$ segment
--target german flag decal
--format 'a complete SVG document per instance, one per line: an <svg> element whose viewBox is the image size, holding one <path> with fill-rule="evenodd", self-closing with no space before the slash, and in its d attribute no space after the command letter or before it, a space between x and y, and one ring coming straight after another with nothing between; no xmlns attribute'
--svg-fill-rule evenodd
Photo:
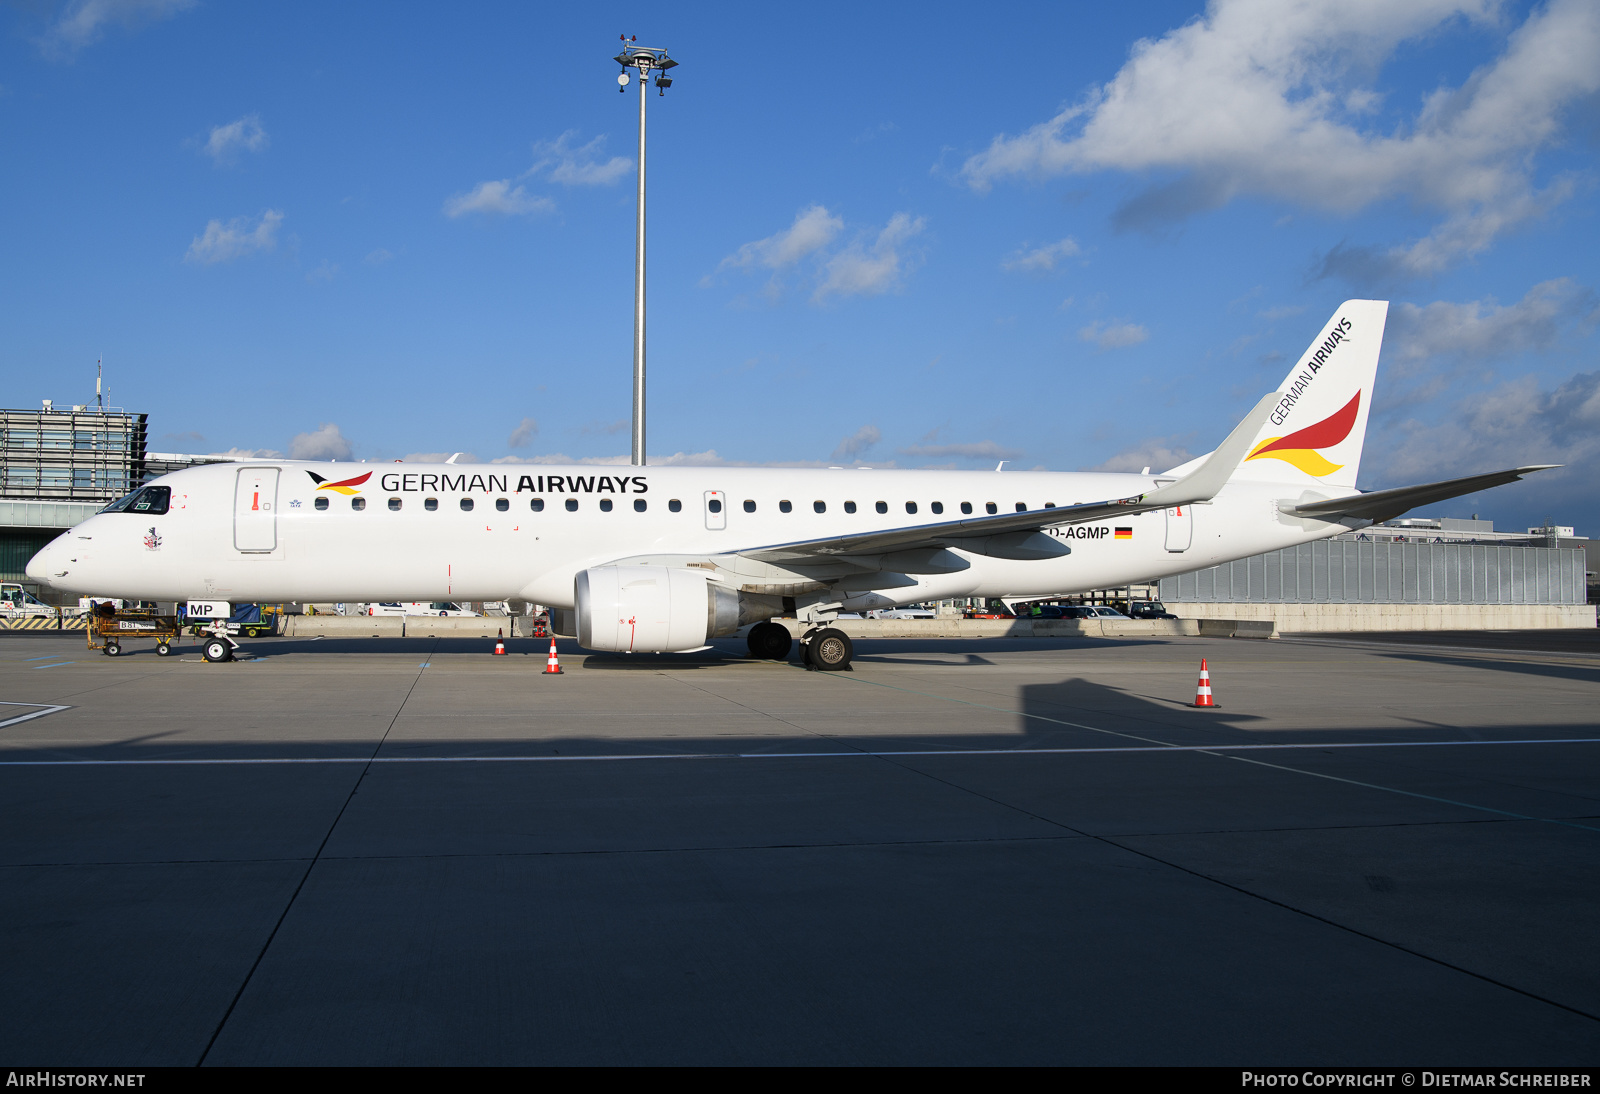
<svg viewBox="0 0 1600 1094"><path fill-rule="evenodd" d="M1133 531L1131 527L1116 527L1114 530L1114 538L1118 540L1131 540L1133 537Z"/></svg>

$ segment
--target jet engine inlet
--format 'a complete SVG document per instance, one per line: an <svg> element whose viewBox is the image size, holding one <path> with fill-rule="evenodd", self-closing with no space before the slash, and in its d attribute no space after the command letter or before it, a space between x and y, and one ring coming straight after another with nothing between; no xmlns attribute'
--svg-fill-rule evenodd
<svg viewBox="0 0 1600 1094"><path fill-rule="evenodd" d="M619 565L588 568L575 578L577 642L587 649L629 652L670 652L703 648L708 638L736 633L741 623L741 593L708 580L707 574L690 569L651 565Z"/></svg>

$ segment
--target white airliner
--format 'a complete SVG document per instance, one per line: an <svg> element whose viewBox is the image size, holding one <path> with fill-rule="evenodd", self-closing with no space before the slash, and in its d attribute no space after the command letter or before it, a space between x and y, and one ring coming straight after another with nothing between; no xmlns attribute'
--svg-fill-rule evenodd
<svg viewBox="0 0 1600 1094"><path fill-rule="evenodd" d="M1388 302L1356 300L1343 304L1275 392L1265 395L1214 451L1162 474L506 465L359 465L269 461L195 467L163 476L60 536L31 560L27 576L60 590L154 600L210 599L243 602L528 600L560 609L556 629L588 649L636 652L688 651L747 626L753 655L786 658L791 638L772 618L794 616L817 624L801 640L807 663L821 669L847 668L853 651L842 631L823 625L836 614L944 598L1045 595L1111 587L1182 573L1367 526L1422 505L1500 485L1550 465L1530 466L1444 482L1366 493L1355 490Z"/></svg>

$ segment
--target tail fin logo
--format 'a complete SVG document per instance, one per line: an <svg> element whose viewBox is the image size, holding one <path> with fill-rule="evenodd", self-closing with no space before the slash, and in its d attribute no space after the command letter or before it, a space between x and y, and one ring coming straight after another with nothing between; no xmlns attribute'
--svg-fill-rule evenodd
<svg viewBox="0 0 1600 1094"><path fill-rule="evenodd" d="M353 495L359 493L358 487L365 483L371 476L372 472L368 472L359 476L336 482L332 482L321 476L308 470L307 474L316 482L318 491L331 491L346 495Z"/></svg>
<svg viewBox="0 0 1600 1094"><path fill-rule="evenodd" d="M1319 422L1283 437L1269 438L1256 446L1245 460L1268 458L1281 460L1314 477L1325 477L1341 469L1345 465L1332 463L1316 450L1329 448L1342 442L1350 435L1358 415L1361 394L1359 390L1342 409Z"/></svg>

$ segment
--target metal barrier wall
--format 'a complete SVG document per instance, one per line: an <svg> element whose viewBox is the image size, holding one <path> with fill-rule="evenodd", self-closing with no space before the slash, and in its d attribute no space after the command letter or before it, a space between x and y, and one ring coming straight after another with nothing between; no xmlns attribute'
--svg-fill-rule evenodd
<svg viewBox="0 0 1600 1094"><path fill-rule="evenodd" d="M1586 604L1584 550L1475 544L1362 541L1334 539L1308 543L1159 581L1160 600L1175 603L1390 603L1413 604Z"/></svg>

